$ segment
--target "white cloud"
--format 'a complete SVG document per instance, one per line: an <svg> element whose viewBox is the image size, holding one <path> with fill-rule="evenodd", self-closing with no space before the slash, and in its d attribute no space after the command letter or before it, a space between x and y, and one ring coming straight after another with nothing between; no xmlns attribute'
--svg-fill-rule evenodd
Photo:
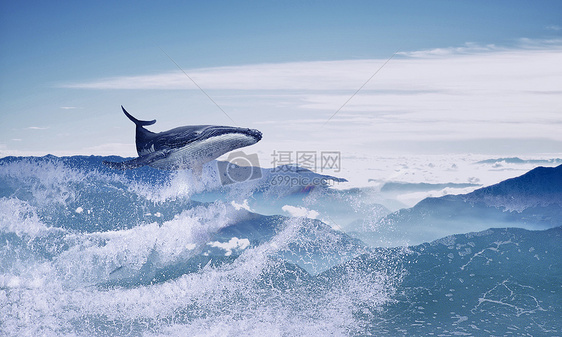
<svg viewBox="0 0 562 337"><path fill-rule="evenodd" d="M0 158L1 158L9 156L29 156L44 155L44 153L38 153L35 151L20 150L16 149L11 149L5 144L0 143Z"/></svg>
<svg viewBox="0 0 562 337"><path fill-rule="evenodd" d="M80 150L78 150L76 154L92 154L105 156L110 155L118 155L125 156L136 157L137 155L135 150L136 148L134 143L105 143L94 146L87 147Z"/></svg>
<svg viewBox="0 0 562 337"><path fill-rule="evenodd" d="M312 150L341 151L344 156L355 154L368 158L402 149L414 151L441 149L487 153L493 150L493 140L499 140L496 149L512 153L523 144L529 143L528 150L545 148L549 150L562 141L560 109L562 96L562 40L539 40L521 39L512 46L466 44L459 47L407 52L396 56L325 125L326 120L387 60L352 60L266 64L185 70L239 125L260 128L265 138L250 149L260 154L260 162L270 163L272 150ZM65 84L66 88L117 89L197 89L180 70L161 74L108 78L88 82ZM160 109L159 122L152 130L164 130L163 123L168 121L168 126L189 124L185 111L211 112L196 123L212 123L212 118L223 115L201 94L202 105L185 107L184 95L175 95L183 99L166 101L170 109ZM99 154L134 154L134 144L106 144L84 149ZM121 142L133 141L132 136L128 135ZM370 162L365 166L372 167L378 163ZM343 170L351 167L342 162ZM154 108L161 102L150 102Z"/></svg>
<svg viewBox="0 0 562 337"><path fill-rule="evenodd" d="M494 72L491 66L500 65L507 61L506 67L528 61L537 51L549 55L556 54L559 58L562 51L562 40L542 40L520 39L515 47L500 47L492 44L482 45L467 43L463 46L397 53L403 58L394 57L365 89L376 90L393 90L397 92L442 89L442 85L430 81L434 79L449 79L461 75L470 75L475 69L479 75L483 70L492 71L491 75L498 73L506 74L502 66L499 71ZM301 62L274 64L264 64L196 69L186 69L189 76L205 90L286 90L297 91L344 90L348 96L369 78L387 60L383 59L373 60L356 60ZM187 89L198 90L191 80L178 70L161 74L113 77L87 82L61 84L65 88L96 89L160 89L164 90ZM513 74L529 72L523 68ZM492 64L480 63L489 60ZM435 84L428 88L429 83Z"/></svg>
<svg viewBox="0 0 562 337"><path fill-rule="evenodd" d="M299 207L288 205L282 206L282 210L288 213L293 217L305 217L313 219L317 218L319 214L317 211L313 210L308 210L307 208L303 207Z"/></svg>
<svg viewBox="0 0 562 337"><path fill-rule="evenodd" d="M8 156L43 156L47 154L51 154L57 156L91 155L109 156L110 155L118 155L126 157L136 157L135 144L108 143L110 144L105 144L75 149L58 149L40 150L18 149L12 147L10 148L5 144L0 144L0 158ZM15 141L17 140L13 139L11 140Z"/></svg>
<svg viewBox="0 0 562 337"><path fill-rule="evenodd" d="M201 87L206 90L323 90L346 89L350 88L346 83L352 88L356 86L358 78L365 82L365 69L371 69L375 70L382 64L380 60L364 60L360 61L305 62L277 64L263 64L243 66L186 70L190 77ZM167 90L186 89L198 90L191 80L182 73L177 71L167 73L148 75L117 77L102 79L90 82L64 84L59 87L83 89L163 89Z"/></svg>
<svg viewBox="0 0 562 337"><path fill-rule="evenodd" d="M25 129L34 130L46 130L50 128L48 127L42 127L34 126L30 126Z"/></svg>
<svg viewBox="0 0 562 337"><path fill-rule="evenodd" d="M437 48L425 50L404 52L400 52L396 53L403 56L420 58L435 57L442 57L454 55L469 54L479 53L484 52L493 52L497 51L506 50L506 48L501 48L493 44L481 45L474 43L467 42L464 46L458 47Z"/></svg>

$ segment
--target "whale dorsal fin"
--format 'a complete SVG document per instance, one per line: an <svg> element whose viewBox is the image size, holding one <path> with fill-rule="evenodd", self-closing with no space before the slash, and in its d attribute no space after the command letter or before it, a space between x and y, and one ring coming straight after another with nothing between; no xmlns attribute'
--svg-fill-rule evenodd
<svg viewBox="0 0 562 337"><path fill-rule="evenodd" d="M139 120L134 117L127 112L124 108L125 107L121 106L124 113L128 118L138 126L145 126L152 125L156 123L156 120L146 121Z"/></svg>

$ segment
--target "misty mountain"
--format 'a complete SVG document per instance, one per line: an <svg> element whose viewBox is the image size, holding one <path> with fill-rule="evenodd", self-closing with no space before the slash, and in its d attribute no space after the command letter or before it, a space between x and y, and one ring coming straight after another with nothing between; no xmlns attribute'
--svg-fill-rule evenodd
<svg viewBox="0 0 562 337"><path fill-rule="evenodd" d="M421 201L412 208L400 210L385 217L378 222L376 232L366 233L355 232L351 234L372 245L381 246L388 246L404 244L415 244L431 241L451 234L474 231L481 231L488 228L509 227L516 227L530 229L546 229L562 225L562 165L554 168L538 167L521 176L503 181L497 184L482 188L467 194L459 195L449 195L437 198L427 198Z"/></svg>

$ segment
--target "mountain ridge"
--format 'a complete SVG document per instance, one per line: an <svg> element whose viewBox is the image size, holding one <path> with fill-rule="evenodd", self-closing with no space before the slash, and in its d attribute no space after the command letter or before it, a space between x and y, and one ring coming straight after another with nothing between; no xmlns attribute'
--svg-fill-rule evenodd
<svg viewBox="0 0 562 337"><path fill-rule="evenodd" d="M484 187L467 194L457 195L448 195L441 197L432 197L424 199L411 208L399 210L380 219L376 225L376 231L349 233L373 246L386 246L424 243L453 234L480 231L491 228L515 227L529 229L546 229L562 225L562 165L553 168L545 167L538 167L518 177L512 178L490 186Z"/></svg>

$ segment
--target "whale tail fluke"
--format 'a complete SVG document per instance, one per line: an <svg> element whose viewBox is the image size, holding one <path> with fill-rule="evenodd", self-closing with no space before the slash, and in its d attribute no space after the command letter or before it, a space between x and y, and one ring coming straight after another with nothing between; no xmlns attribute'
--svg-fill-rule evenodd
<svg viewBox="0 0 562 337"><path fill-rule="evenodd" d="M152 125L157 122L155 121L157 120L145 121L139 120L134 117L127 112L122 105L121 107L125 115L133 122L138 126L145 126Z"/></svg>

